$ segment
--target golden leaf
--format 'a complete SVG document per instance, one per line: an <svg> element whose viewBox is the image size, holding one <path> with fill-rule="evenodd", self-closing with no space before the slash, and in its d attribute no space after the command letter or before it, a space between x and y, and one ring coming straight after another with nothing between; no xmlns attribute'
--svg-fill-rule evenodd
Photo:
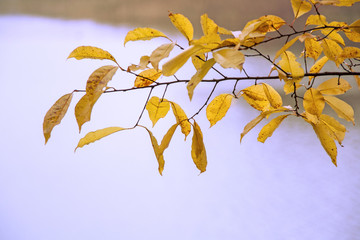
<svg viewBox="0 0 360 240"><path fill-rule="evenodd" d="M117 72L118 67L114 66L103 66L94 71L90 76L87 82L86 89L86 93L78 102L75 107L75 115L79 128L80 132L82 125L90 120L92 109L94 105L103 92L106 87L108 82L112 79L113 75Z"/></svg>
<svg viewBox="0 0 360 240"><path fill-rule="evenodd" d="M299 37L295 37L295 38L288 42L279 50L277 52L274 58L274 61L281 55L290 47L299 39Z"/></svg>
<svg viewBox="0 0 360 240"><path fill-rule="evenodd" d="M295 56L292 52L288 51L284 51L281 56L281 61L280 59L279 64L282 69L283 70L290 73L292 77L293 80L297 83L302 79L304 75L304 71L300 63L296 61L296 57Z"/></svg>
<svg viewBox="0 0 360 240"><path fill-rule="evenodd" d="M349 29L347 29L344 31L346 36L348 37L348 39L354 42L360 42L360 19L356 20L356 21L349 25Z"/></svg>
<svg viewBox="0 0 360 240"><path fill-rule="evenodd" d="M169 39L165 34L155 29L151 28L136 28L136 29L129 31L126 36L124 42L124 46L129 41L148 40L159 37L164 37Z"/></svg>
<svg viewBox="0 0 360 240"><path fill-rule="evenodd" d="M199 53L196 55L191 56L192 60L192 62L196 70L198 71L206 61L206 58L204 53Z"/></svg>
<svg viewBox="0 0 360 240"><path fill-rule="evenodd" d="M214 125L225 116L227 112L230 107L233 97L233 94L220 94L220 95L216 97L211 101L206 110L206 116L210 123L210 128Z"/></svg>
<svg viewBox="0 0 360 240"><path fill-rule="evenodd" d="M158 144L157 140L154 136L152 132L150 130L143 126L139 125L139 126L145 128L148 133L150 137L151 142L153 147L154 152L158 162L159 168L158 166L158 170L160 174L161 176L164 169L165 161L164 162L163 152L160 151L160 148Z"/></svg>
<svg viewBox="0 0 360 240"><path fill-rule="evenodd" d="M271 107L270 103L264 91L264 87L261 85L253 85L249 87L242 90L241 89L241 94L248 103L250 105L254 108L260 111L265 111L270 109Z"/></svg>
<svg viewBox="0 0 360 240"><path fill-rule="evenodd" d="M277 16L273 15L266 15L259 18L260 21L266 20L268 25L269 25L268 32L272 32L277 30L281 28L280 27L286 24L285 20Z"/></svg>
<svg viewBox="0 0 360 240"><path fill-rule="evenodd" d="M316 61L318 59L322 52L322 48L320 43L314 39L307 38L306 40L305 38L305 44L304 42L306 52L306 56L309 57L313 58Z"/></svg>
<svg viewBox="0 0 360 240"><path fill-rule="evenodd" d="M203 35L209 35L216 34L218 31L218 26L213 20L209 18L207 14L203 14L201 17L201 21L200 21L203 33L205 34Z"/></svg>
<svg viewBox="0 0 360 240"><path fill-rule="evenodd" d="M315 73L313 74L320 72L320 71L329 59L327 58L329 57L323 56L322 58L315 62L315 63L311 68L309 73ZM311 81L314 77L313 76L309 76L309 80Z"/></svg>
<svg viewBox="0 0 360 240"><path fill-rule="evenodd" d="M359 91L360 89L360 76L356 75L354 77L358 86Z"/></svg>
<svg viewBox="0 0 360 240"><path fill-rule="evenodd" d="M185 141L187 136L191 131L191 125L185 113L181 107L177 104L173 102L170 102L172 107L173 112L178 124L180 124L182 133L185 135Z"/></svg>
<svg viewBox="0 0 360 240"><path fill-rule="evenodd" d="M339 98L331 96L324 96L324 98L326 102L337 114L340 118L344 119L353 123L353 125L355 125L354 116L354 111L352 107L347 103L342 100L339 99Z"/></svg>
<svg viewBox="0 0 360 240"><path fill-rule="evenodd" d="M162 154L169 145L174 133L176 129L179 124L177 123L173 125L172 125L165 135L164 136L159 147L160 154L161 152Z"/></svg>
<svg viewBox="0 0 360 240"><path fill-rule="evenodd" d="M200 45L205 46L203 47L209 50L207 51L218 48L222 41L220 35L216 33L212 33L214 34L205 35L200 38L200 39L193 40L189 43L192 45Z"/></svg>
<svg viewBox="0 0 360 240"><path fill-rule="evenodd" d="M337 120L330 116L323 114L320 117L320 121L325 124L328 128L329 134L334 140L338 141L341 146L342 142L343 141L345 136L346 130L345 126L339 123Z"/></svg>
<svg viewBox="0 0 360 240"><path fill-rule="evenodd" d="M262 83L264 92L271 106L276 109L282 106L282 99L279 93L271 86L265 83Z"/></svg>
<svg viewBox="0 0 360 240"><path fill-rule="evenodd" d="M212 58L211 58L202 65L202 66L195 74L188 83L187 86L188 93L190 100L192 100L193 94L195 88L206 75L213 66L215 64L215 60Z"/></svg>
<svg viewBox="0 0 360 240"><path fill-rule="evenodd" d="M261 114L247 124L244 128L243 132L241 133L240 142L241 143L243 137L252 129L266 117L267 116L263 113L261 113Z"/></svg>
<svg viewBox="0 0 360 240"><path fill-rule="evenodd" d="M73 50L68 57L68 59L70 58L74 58L78 60L85 59L98 59L103 60L105 59L114 61L116 64L116 60L115 59L109 52L97 47L87 46L80 46Z"/></svg>
<svg viewBox="0 0 360 240"><path fill-rule="evenodd" d="M356 58L360 58L360 48L354 47L345 47L339 57L344 58L342 59Z"/></svg>
<svg viewBox="0 0 360 240"><path fill-rule="evenodd" d="M162 72L155 69L147 69L138 74L138 75L135 80L134 84L134 88L135 87L139 88L148 86L155 82L161 76Z"/></svg>
<svg viewBox="0 0 360 240"><path fill-rule="evenodd" d="M285 115L281 115L273 119L267 124L262 128L258 136L258 141L264 143L268 137L271 137L273 133L278 127L285 118L289 116L289 114Z"/></svg>
<svg viewBox="0 0 360 240"><path fill-rule="evenodd" d="M320 26L325 25L327 24L326 17L322 15L311 15L307 18L305 26L310 25L316 25Z"/></svg>
<svg viewBox="0 0 360 240"><path fill-rule="evenodd" d="M181 14L175 14L171 13L170 12L169 17L173 25L186 37L189 42L193 39L193 31L194 33L193 27L191 23L188 18L187 18Z"/></svg>
<svg viewBox="0 0 360 240"><path fill-rule="evenodd" d="M308 2L304 0L291 0L292 8L293 9L294 17L297 18L310 11L312 7L312 5Z"/></svg>
<svg viewBox="0 0 360 240"><path fill-rule="evenodd" d="M321 31L323 35L332 40L333 40L339 44L343 45L344 47L345 43L343 39L340 34L335 31L333 30L335 29L328 28L324 28L326 29L322 29Z"/></svg>
<svg viewBox="0 0 360 240"><path fill-rule="evenodd" d="M245 60L244 54L237 50L232 48L231 49L227 48L229 49L224 49L214 52L213 51L213 56L216 62L220 64L223 68L233 68L242 70L243 64Z"/></svg>
<svg viewBox="0 0 360 240"><path fill-rule="evenodd" d="M341 78L339 78L335 77L337 78L332 78L320 84L317 88L317 90L319 90L321 94L334 95L338 95L343 94L347 91L351 89L351 85L345 80Z"/></svg>
<svg viewBox="0 0 360 240"><path fill-rule="evenodd" d="M90 95L101 92L104 90L110 80L111 80L118 69L118 67L117 66L107 65L108 66L103 66L99 68L92 73L87 81L86 88L86 94Z"/></svg>
<svg viewBox="0 0 360 240"><path fill-rule="evenodd" d="M335 142L332 137L329 133L329 128L322 122L317 123L319 124L311 124L315 132L321 143L321 144L327 153L330 157L334 165L337 166L336 157L337 159L337 148Z"/></svg>
<svg viewBox="0 0 360 240"><path fill-rule="evenodd" d="M358 0L319 0L315 2L318 3L319 3L323 5L327 5L342 6L351 6L355 3L360 1Z"/></svg>
<svg viewBox="0 0 360 240"><path fill-rule="evenodd" d="M75 150L75 152L77 148L81 148L84 146L94 142L101 139L102 138L112 134L119 131L126 130L130 129L131 128L113 127L110 127L102 129L87 133L83 138L81 138Z"/></svg>
<svg viewBox="0 0 360 240"><path fill-rule="evenodd" d="M43 132L45 139L45 145L49 139L51 135L52 130L56 125L60 124L61 121L65 115L72 99L72 93L68 93L70 94L66 94L57 100L48 111L45 116L44 118L43 125Z"/></svg>
<svg viewBox="0 0 360 240"><path fill-rule="evenodd" d="M146 106L147 112L148 110L149 117L153 124L153 128L157 122L160 118L164 118L167 114L170 109L170 103L165 99L162 100L155 96L153 96L148 102Z"/></svg>
<svg viewBox="0 0 360 240"><path fill-rule="evenodd" d="M173 43L165 44L162 45L155 49L151 54L149 59L154 69L158 70L158 65L161 60L168 57L170 53L173 49L175 45L174 41Z"/></svg>
<svg viewBox="0 0 360 240"><path fill-rule="evenodd" d="M323 96L319 90L312 88L311 88L307 90L304 95L303 104L305 111L308 112L313 115L320 116L325 106L325 101Z"/></svg>
<svg viewBox="0 0 360 240"><path fill-rule="evenodd" d="M175 74L188 60L191 56L196 54L199 50L203 49L203 47L199 45L194 45L183 51L179 54L167 62L163 65L162 70L164 76L171 76Z"/></svg>
<svg viewBox="0 0 360 240"><path fill-rule="evenodd" d="M324 39L321 41L321 45L323 49L325 56L327 56L329 60L334 61L338 67L341 63L342 63L340 59L338 59L338 57L342 52L343 51L341 47L333 40L329 39Z"/></svg>
<svg viewBox="0 0 360 240"><path fill-rule="evenodd" d="M192 140L192 144L191 155L194 162L196 166L200 171L200 173L204 172L206 171L207 161L206 151L205 146L203 140L203 135L201 130L199 126L194 119L193 129L194 131Z"/></svg>

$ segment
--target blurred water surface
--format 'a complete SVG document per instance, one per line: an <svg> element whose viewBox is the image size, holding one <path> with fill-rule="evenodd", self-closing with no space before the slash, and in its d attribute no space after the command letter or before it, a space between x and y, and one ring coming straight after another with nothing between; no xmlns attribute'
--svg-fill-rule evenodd
<svg viewBox="0 0 360 240"><path fill-rule="evenodd" d="M339 148L338 167L334 167L310 127L298 120L286 121L265 144L258 143L256 139L259 128L253 129L239 145L239 136L245 124L258 114L240 100L235 102L225 118L210 130L204 114L199 115L198 121L203 130L209 165L207 171L199 176L190 156L191 138L185 142L179 129L165 154L166 165L163 178L158 175L156 161L147 133L141 129L119 133L72 153L79 139L87 132L110 126L133 126L147 96L147 91L134 91L121 94L105 94L94 107L91 123L87 123L79 136L73 113L75 102L82 96L76 93L68 113L60 125L55 128L49 142L45 147L42 132L42 119L47 110L61 95L84 87L89 74L96 68L109 63L105 61L65 60L70 52L77 46L88 45L98 46L111 52L122 66L137 62L140 56L151 51L166 40L160 39L139 43L129 43L123 48L123 39L129 28L105 25L86 20L75 21L23 16L1 16L0 21L0 58L1 82L0 107L2 111L0 147L0 240L87 239L285 239L301 240L306 239L347 240L360 239L360 175L360 161L357 148L360 143L360 130L345 122L349 132L343 143L345 147ZM212 86L197 89L191 106L188 100L185 85L168 89L166 97L181 104L190 115L204 102ZM112 87L131 86L134 78L119 71L111 82ZM175 120L170 117L159 121L153 132L159 140ZM256 73L267 72L267 68L249 60L248 70ZM232 90L232 85L222 84L214 94ZM191 76L193 70L190 65L182 74ZM359 101L358 92L354 96L353 105L357 105ZM141 123L151 126L146 114ZM163 90L158 89L154 94L160 96Z"/></svg>

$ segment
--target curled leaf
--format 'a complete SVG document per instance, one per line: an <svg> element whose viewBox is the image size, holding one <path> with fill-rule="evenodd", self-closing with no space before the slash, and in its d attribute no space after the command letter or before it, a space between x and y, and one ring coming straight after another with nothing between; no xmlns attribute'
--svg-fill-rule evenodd
<svg viewBox="0 0 360 240"><path fill-rule="evenodd" d="M173 102L170 102L172 107L173 112L178 124L180 124L182 133L185 135L185 141L186 139L186 138L191 131L191 125L185 113L181 107L177 104Z"/></svg>
<svg viewBox="0 0 360 240"><path fill-rule="evenodd" d="M175 131L179 124L177 123L170 127L170 128L164 136L159 147L159 151L162 153L164 152L166 148L168 148L169 145L174 133L175 133Z"/></svg>
<svg viewBox="0 0 360 240"><path fill-rule="evenodd" d="M276 109L282 106L282 99L279 93L271 86L265 83L262 83L263 89L266 96L271 106L272 107Z"/></svg>
<svg viewBox="0 0 360 240"><path fill-rule="evenodd" d="M81 138L75 150L75 152L77 148L81 148L84 146L94 142L103 138L116 132L124 130L128 130L131 128L113 127L110 127L102 129L87 133L83 138Z"/></svg>
<svg viewBox="0 0 360 240"><path fill-rule="evenodd" d="M165 99L164 98L162 102L158 97L154 96L148 101L148 102L146 106L147 112L148 110L149 117L153 124L153 128L157 122L160 118L164 118L167 114L170 109L170 103Z"/></svg>
<svg viewBox="0 0 360 240"><path fill-rule="evenodd" d="M240 142L241 143L243 137L252 129L266 117L267 116L263 113L262 113L254 119L249 122L244 128L243 132L241 133Z"/></svg>
<svg viewBox="0 0 360 240"><path fill-rule="evenodd" d="M211 101L206 110L206 116L210 123L210 128L214 125L225 116L227 112L230 107L233 97L233 94L220 94L220 95L216 97Z"/></svg>
<svg viewBox="0 0 360 240"><path fill-rule="evenodd" d="M201 130L198 124L194 120L193 129L194 131L192 140L192 144L191 155L194 162L196 166L200 171L200 173L205 172L206 170L207 163L207 159L205 147L203 140L203 135Z"/></svg>
<svg viewBox="0 0 360 240"><path fill-rule="evenodd" d="M49 139L51 135L52 130L56 125L60 124L61 121L65 115L72 99L72 93L68 93L70 94L66 94L58 99L47 112L44 118L43 125L43 132L45 139L45 145Z"/></svg>
<svg viewBox="0 0 360 240"><path fill-rule="evenodd" d="M163 37L168 38L165 34L155 29L151 28L136 28L136 29L129 31L126 36L124 42L124 46L129 41L148 40L159 37Z"/></svg>
<svg viewBox="0 0 360 240"><path fill-rule="evenodd" d="M85 59L98 59L103 60L105 59L114 61L116 64L116 60L115 59L109 52L97 47L87 46L80 46L73 50L68 57L68 59L70 58L74 58L78 60Z"/></svg>

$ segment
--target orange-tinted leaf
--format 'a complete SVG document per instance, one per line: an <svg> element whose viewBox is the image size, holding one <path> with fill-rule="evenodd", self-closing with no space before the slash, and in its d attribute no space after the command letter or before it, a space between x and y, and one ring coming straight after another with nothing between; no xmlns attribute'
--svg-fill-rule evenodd
<svg viewBox="0 0 360 240"><path fill-rule="evenodd" d="M139 88L148 86L155 82L162 74L162 72L155 69L147 69L138 74L138 75L136 78L133 86Z"/></svg>

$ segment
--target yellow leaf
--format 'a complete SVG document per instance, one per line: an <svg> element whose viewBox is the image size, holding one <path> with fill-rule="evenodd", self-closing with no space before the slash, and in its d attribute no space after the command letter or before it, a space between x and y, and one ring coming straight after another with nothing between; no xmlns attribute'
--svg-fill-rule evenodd
<svg viewBox="0 0 360 240"><path fill-rule="evenodd" d="M281 56L281 60L279 62L280 67L285 71L290 73L294 81L295 80L300 80L302 79L304 75L304 71L300 63L296 61L296 57L295 56L292 52L288 51L284 51Z"/></svg>
<svg viewBox="0 0 360 240"><path fill-rule="evenodd" d="M308 2L304 0L291 0L292 8L293 9L294 17L297 18L310 11L312 7L312 5Z"/></svg>
<svg viewBox="0 0 360 240"><path fill-rule="evenodd" d="M116 66L106 65L108 66L103 66L99 68L92 73L87 81L86 88L86 94L90 95L101 92L104 90L110 80L111 80L118 69L118 67Z"/></svg>
<svg viewBox="0 0 360 240"><path fill-rule="evenodd" d="M261 114L247 124L244 128L243 132L241 133L240 144L241 142L243 137L252 129L266 117L267 116L263 113L261 113Z"/></svg>
<svg viewBox="0 0 360 240"><path fill-rule="evenodd" d="M191 56L192 60L192 62L196 70L198 71L206 61L206 58L204 53L198 53L197 55Z"/></svg>
<svg viewBox="0 0 360 240"><path fill-rule="evenodd" d="M353 125L355 125L354 116L354 111L352 107L347 103L340 99L332 96L324 96L324 98L326 102L337 114L340 118L344 119L353 123Z"/></svg>
<svg viewBox="0 0 360 240"><path fill-rule="evenodd" d="M192 144L191 155L194 162L196 166L200 171L200 173L205 172L206 170L207 163L207 159L205 145L204 145L202 132L199 126L194 119L193 129L194 131L192 140Z"/></svg>
<svg viewBox="0 0 360 240"><path fill-rule="evenodd" d="M175 14L171 13L170 12L169 17L173 25L186 37L189 42L193 39L193 31L194 33L193 27L191 23L188 18L187 18L181 14Z"/></svg>
<svg viewBox="0 0 360 240"><path fill-rule="evenodd" d="M140 58L140 61L138 65L133 64L128 67L127 71L129 72L133 71L142 70L146 69L148 64L149 64L150 60L150 57L145 55Z"/></svg>
<svg viewBox="0 0 360 240"><path fill-rule="evenodd" d="M360 89L360 76L356 75L354 77L358 86L359 91Z"/></svg>
<svg viewBox="0 0 360 240"><path fill-rule="evenodd" d="M304 95L303 104L305 111L308 112L313 115L320 116L323 110L325 105L325 101L323 96L318 89L311 88L307 90Z"/></svg>
<svg viewBox="0 0 360 240"><path fill-rule="evenodd" d="M189 43L192 45L201 45L208 49L208 51L218 48L221 43L221 38L219 34L215 33L207 35L205 35L201 37L202 38L195 40L193 40Z"/></svg>
<svg viewBox="0 0 360 240"><path fill-rule="evenodd" d="M147 69L138 74L138 75L135 80L134 84L134 88L135 87L139 88L148 86L155 82L161 76L162 72L155 69Z"/></svg>
<svg viewBox="0 0 360 240"><path fill-rule="evenodd" d="M163 65L162 70L164 76L171 76L175 74L188 60L191 56L196 54L197 52L203 48L202 46L198 45L194 45L183 51L179 54L167 62Z"/></svg>
<svg viewBox="0 0 360 240"><path fill-rule="evenodd" d="M207 14L203 14L201 17L201 24L202 30L204 34L205 35L209 35L216 34L218 31L218 27L216 23L211 19L209 18Z"/></svg>
<svg viewBox="0 0 360 240"><path fill-rule="evenodd" d="M153 124L153 128L157 122L160 118L164 118L167 114L170 109L170 103L165 99L162 100L155 96L148 101L148 102L146 106L147 112L148 110L149 117Z"/></svg>
<svg viewBox="0 0 360 240"><path fill-rule="evenodd" d="M105 59L114 61L116 64L116 60L115 59L109 52L97 47L87 46L80 46L73 50L68 57L68 59L70 58L74 58L78 60L85 59L85 58L90 59L99 59L103 60Z"/></svg>
<svg viewBox="0 0 360 240"><path fill-rule="evenodd" d="M77 148L81 148L84 146L94 142L101 139L102 138L119 131L126 130L130 129L131 128L113 127L110 127L102 129L87 133L83 138L81 138L75 150L75 152Z"/></svg>
<svg viewBox="0 0 360 240"><path fill-rule="evenodd" d="M330 116L323 114L320 117L320 121L325 124L328 128L329 134L334 140L338 141L341 146L342 142L343 141L345 136L346 130L345 126L339 123L337 120Z"/></svg>
<svg viewBox="0 0 360 240"><path fill-rule="evenodd" d="M285 118L289 116L289 114L285 115L281 115L273 119L267 124L262 128L258 136L258 141L264 143L268 137L271 137L273 133L278 127Z"/></svg>
<svg viewBox="0 0 360 240"><path fill-rule="evenodd" d="M322 15L311 15L307 18L305 26L310 25L316 25L320 26L325 25L327 24L326 17Z"/></svg>
<svg viewBox="0 0 360 240"><path fill-rule="evenodd" d="M326 28L321 30L322 34L328 38L335 41L336 42L344 46L345 44L344 40L343 39L340 34L335 31L333 31L335 30L330 28Z"/></svg>
<svg viewBox="0 0 360 240"><path fill-rule="evenodd" d="M129 31L126 36L124 42L124 46L129 41L148 40L159 37L163 37L168 38L165 34L155 29L151 28L136 28L136 29Z"/></svg>
<svg viewBox="0 0 360 240"><path fill-rule="evenodd" d="M106 87L108 82L112 79L113 75L117 72L118 67L114 66L103 66L94 71L90 76L87 82L86 89L86 93L79 101L75 107L75 115L79 128L80 132L82 125L90 120L92 109L94 105L103 92Z"/></svg>
<svg viewBox="0 0 360 240"><path fill-rule="evenodd" d="M345 29L345 34L348 38L350 40L354 42L360 42L360 19L356 20L356 21L349 25L349 29Z"/></svg>
<svg viewBox="0 0 360 240"><path fill-rule="evenodd" d="M330 157L334 165L337 166L336 157L337 159L337 148L335 142L332 137L329 133L329 128L322 122L317 123L319 124L311 124L315 132L321 143L321 144L327 153Z"/></svg>
<svg viewBox="0 0 360 240"><path fill-rule="evenodd" d="M351 89L351 85L345 80L341 78L339 78L335 77L337 78L332 78L320 84L317 88L317 90L319 90L321 94L334 95L338 95L342 94Z"/></svg>
<svg viewBox="0 0 360 240"><path fill-rule="evenodd" d="M333 40L329 39L324 39L321 41L321 45L323 49L325 56L327 56L329 60L334 61L338 67L343 62L339 62L338 57L342 52L343 51L341 47Z"/></svg>
<svg viewBox="0 0 360 240"><path fill-rule="evenodd" d="M229 94L220 94L220 95L216 97L211 101L206 110L206 116L210 123L210 128L214 125L225 116L227 112L230 107L233 97L233 95Z"/></svg>
<svg viewBox="0 0 360 240"><path fill-rule="evenodd" d="M218 27L218 33L224 35L233 35L231 31L226 29L222 27Z"/></svg>
<svg viewBox="0 0 360 240"><path fill-rule="evenodd" d="M271 86L265 83L262 83L264 92L271 106L276 109L282 106L282 99L279 93Z"/></svg>
<svg viewBox="0 0 360 240"><path fill-rule="evenodd" d="M242 90L241 91L242 95L244 98L248 103L250 105L254 108L260 111L266 111L270 109L271 109L271 105L265 92L264 89L263 85L253 85L249 87Z"/></svg>
<svg viewBox="0 0 360 240"><path fill-rule="evenodd" d="M190 100L192 100L193 94L195 88L206 75L213 66L215 64L215 60L212 58L211 58L202 65L202 66L191 79L188 83L187 86L188 93Z"/></svg>
<svg viewBox="0 0 360 240"><path fill-rule="evenodd" d="M277 52L274 58L274 61L281 55L290 47L299 39L299 37L295 37L295 38L288 42L279 50Z"/></svg>
<svg viewBox="0 0 360 240"><path fill-rule="evenodd" d="M327 58L329 57L323 56L322 58L315 62L315 63L311 68L309 73L316 73L320 72L320 71L329 59ZM309 76L309 80L311 81L314 77L313 76Z"/></svg>
<svg viewBox="0 0 360 240"><path fill-rule="evenodd" d="M187 136L191 131L191 125L185 113L181 107L177 104L173 102L170 102L172 107L173 112L178 124L180 124L182 133L185 135L185 141Z"/></svg>
<svg viewBox="0 0 360 240"><path fill-rule="evenodd" d="M354 47L345 47L339 57L344 58L342 59L356 58L360 58L360 48Z"/></svg>
<svg viewBox="0 0 360 240"><path fill-rule="evenodd" d="M243 64L245 60L244 54L237 50L232 48L227 48L229 49L224 49L214 52L213 51L213 56L216 62L220 64L223 68L233 68L242 70Z"/></svg>
<svg viewBox="0 0 360 240"><path fill-rule="evenodd" d="M174 41L173 43L165 44L164 44L160 46L151 53L150 58L150 62L155 69L158 70L158 65L161 60L168 57L170 53L173 49L175 45Z"/></svg>
<svg viewBox="0 0 360 240"><path fill-rule="evenodd" d="M245 25L244 29L243 29L238 37L240 41L240 44L246 46L252 46L257 43L261 42L270 28L269 21L265 19L263 20L256 19L249 22ZM250 42L245 42L248 41Z"/></svg>
<svg viewBox="0 0 360 240"><path fill-rule="evenodd" d="M355 3L360 1L358 0L319 0L315 2L322 4L322 5L326 5L343 6L351 6Z"/></svg>
<svg viewBox="0 0 360 240"><path fill-rule="evenodd" d="M51 135L52 130L56 125L60 124L61 121L65 115L72 99L72 93L70 93L63 96L56 101L48 111L45 116L44 118L43 125L43 132L45 139L45 145L49 139Z"/></svg>
<svg viewBox="0 0 360 240"><path fill-rule="evenodd" d="M160 148L158 144L157 140L154 136L152 132L150 130L143 126L139 125L139 126L145 128L148 133L150 137L151 142L153 147L154 152L158 162L159 168L158 166L158 170L160 174L161 176L164 169L165 161L164 162L163 152L160 151Z"/></svg>
<svg viewBox="0 0 360 240"><path fill-rule="evenodd" d="M322 48L320 43L314 39L307 38L309 39L305 39L305 44L304 42L306 52L306 56L309 57L313 58L316 61L318 59L322 52Z"/></svg>
<svg viewBox="0 0 360 240"><path fill-rule="evenodd" d="M169 145L174 133L176 129L179 124L177 123L175 124L171 127L170 128L164 136L159 147L160 154L161 152L162 154Z"/></svg>
<svg viewBox="0 0 360 240"><path fill-rule="evenodd" d="M281 28L280 27L286 24L285 20L277 16L273 15L266 15L259 18L260 21L266 20L268 25L269 25L268 32L272 32L277 30Z"/></svg>

